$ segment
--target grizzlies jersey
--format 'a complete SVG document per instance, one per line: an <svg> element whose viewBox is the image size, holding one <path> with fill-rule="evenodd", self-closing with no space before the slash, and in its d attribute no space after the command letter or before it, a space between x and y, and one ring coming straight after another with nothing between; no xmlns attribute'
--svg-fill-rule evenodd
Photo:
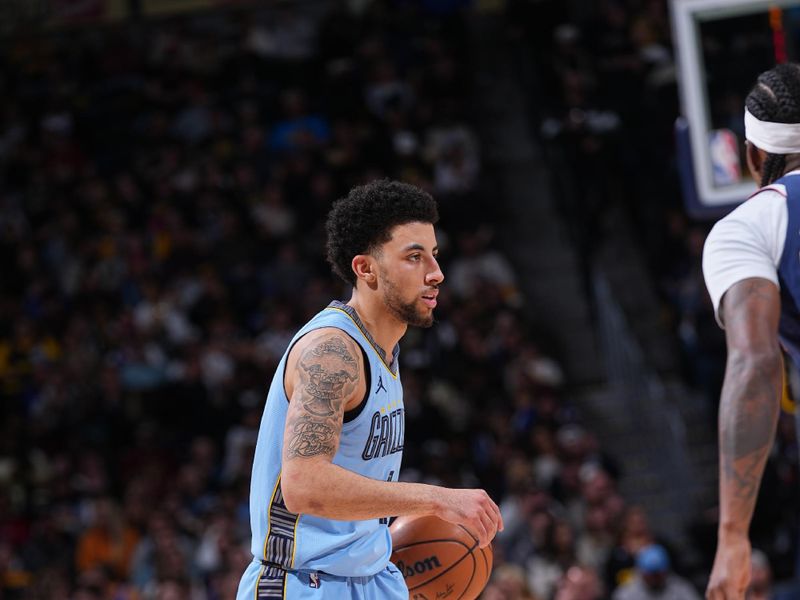
<svg viewBox="0 0 800 600"><path fill-rule="evenodd" d="M286 417L289 403L284 386L284 372L289 351L302 336L315 329L331 327L344 331L361 346L365 359L365 370L369 375L365 402L356 416L343 424L339 446L332 463L375 480L398 481L404 437L404 412L402 390L398 369L398 346L394 350L391 368L384 362L383 353L363 325L354 309L340 302L333 302L319 313L296 334L278 366L269 390L258 436L251 481L250 510L253 556L265 562L288 570L319 571L345 577L370 576L383 570L389 562L391 541L386 518L358 521L337 521L304 514L293 514L286 509L281 491L281 455Z"/></svg>
<svg viewBox="0 0 800 600"><path fill-rule="evenodd" d="M781 309L779 332L781 343L797 367L800 368L800 175L793 174L782 177L774 183L785 186L788 217L785 242L778 269L778 278L780 283Z"/></svg>

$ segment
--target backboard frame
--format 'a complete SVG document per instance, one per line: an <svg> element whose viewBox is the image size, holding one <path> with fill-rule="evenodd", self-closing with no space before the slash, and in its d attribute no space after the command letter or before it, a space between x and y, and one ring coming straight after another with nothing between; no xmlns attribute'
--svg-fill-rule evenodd
<svg viewBox="0 0 800 600"><path fill-rule="evenodd" d="M712 166L708 148L708 140L711 129L709 104L704 92L705 80L705 66L700 44L700 23L718 18L741 16L767 10L774 7L800 7L800 0L671 0L671 15L679 73L679 89L682 111L686 119L690 149L693 157L694 203L708 209L710 214L728 210L746 199L757 189L756 183L750 181L724 186L714 186Z"/></svg>

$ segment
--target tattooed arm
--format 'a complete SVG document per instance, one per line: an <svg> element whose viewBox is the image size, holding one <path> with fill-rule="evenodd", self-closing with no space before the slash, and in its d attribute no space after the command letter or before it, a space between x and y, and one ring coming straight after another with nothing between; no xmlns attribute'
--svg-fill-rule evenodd
<svg viewBox="0 0 800 600"><path fill-rule="evenodd" d="M483 490L456 490L421 484L380 481L365 477L333 464L332 460L339 446L344 412L358 405L364 396L365 390L363 357L360 348L350 337L337 329L325 328L310 333L300 340L290 353L284 381L290 401L284 433L282 457L282 490L287 509L295 513L304 513L339 520L364 520L399 515L435 514L446 520L462 524L475 534L482 546L488 544L502 525L499 509Z"/></svg>
<svg viewBox="0 0 800 600"><path fill-rule="evenodd" d="M744 599L744 592L749 582L750 564L750 548L748 532L764 467L773 442L779 410L782 379L782 360L777 337L780 312L779 292L775 284L765 279L751 278L738 282L727 291L722 302L728 350L726 370L720 405L719 423L720 469L720 516L717 553L707 592L707 599Z"/></svg>

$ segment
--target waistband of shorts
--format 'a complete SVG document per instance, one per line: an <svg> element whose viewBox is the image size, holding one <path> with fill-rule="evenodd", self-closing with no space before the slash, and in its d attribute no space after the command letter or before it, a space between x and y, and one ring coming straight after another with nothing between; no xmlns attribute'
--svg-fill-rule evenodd
<svg viewBox="0 0 800 600"><path fill-rule="evenodd" d="M373 579L377 573L369 576L343 576L330 574L322 571L311 569L291 569L279 564L264 560L254 556L253 562L269 568L276 569L290 573L295 573L318 576L321 580L339 581L343 581L347 580L358 583L367 583Z"/></svg>

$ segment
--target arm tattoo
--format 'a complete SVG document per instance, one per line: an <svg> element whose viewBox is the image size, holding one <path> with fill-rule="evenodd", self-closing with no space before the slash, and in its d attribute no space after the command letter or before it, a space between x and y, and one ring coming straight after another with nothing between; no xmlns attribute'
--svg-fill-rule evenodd
<svg viewBox="0 0 800 600"><path fill-rule="evenodd" d="M771 447L779 408L779 398L780 372L759 367L749 371L735 369L726 380L723 393L722 412L723 425L720 432L720 444L723 470L733 488L734 495L744 501L756 497L763 468L759 468L766 459Z"/></svg>
<svg viewBox="0 0 800 600"><path fill-rule="evenodd" d="M292 435L288 447L288 458L309 457L320 454L334 454L334 444L335 430L324 422L318 421L307 416L303 416L293 422Z"/></svg>
<svg viewBox="0 0 800 600"><path fill-rule="evenodd" d="M754 302L770 303L772 301L765 286L772 286L772 284L766 280L760 279L743 280L737 287L741 287L741 289L732 288L725 296L723 306L721 313L727 329L731 326L748 318L748 312L745 310L739 310L743 305ZM728 312L732 313L729 318Z"/></svg>
<svg viewBox="0 0 800 600"><path fill-rule="evenodd" d="M760 475L758 471L760 463L763 458L760 453L747 457L742 461L742 467L738 470L732 460L725 460L723 468L728 481L733 487L733 495L737 500L747 502L755 499L757 495L760 481Z"/></svg>
<svg viewBox="0 0 800 600"><path fill-rule="evenodd" d="M334 337L318 344L307 351L303 356L300 362L300 367L308 374L304 378L304 390L309 397L304 403L307 411L315 415L324 417L334 415L333 403L343 398L346 391L344 385L358 381L358 368L357 361L349 351L341 337Z"/></svg>
<svg viewBox="0 0 800 600"><path fill-rule="evenodd" d="M778 412L780 395L778 374L764 367L756 367L749 373L741 371L731 374L732 384L736 386L736 404L730 407L724 406L733 418L731 429L727 430L721 442L724 450L735 461L763 449L774 431L773 425Z"/></svg>
<svg viewBox="0 0 800 600"><path fill-rule="evenodd" d="M724 301L729 354L720 406L720 460L723 495L722 501L728 498L729 517L737 522L748 523L751 517L764 468L773 441L778 415L782 380L781 363L777 340L777 333L780 304L774 284L762 279L750 279L734 285L726 294Z"/></svg>
<svg viewBox="0 0 800 600"><path fill-rule="evenodd" d="M357 358L357 344L341 334L334 334L321 340L315 341L303 354L298 362L300 381L292 397L287 426L286 459L335 454L341 429L345 403L355 391L360 378L360 370Z"/></svg>

